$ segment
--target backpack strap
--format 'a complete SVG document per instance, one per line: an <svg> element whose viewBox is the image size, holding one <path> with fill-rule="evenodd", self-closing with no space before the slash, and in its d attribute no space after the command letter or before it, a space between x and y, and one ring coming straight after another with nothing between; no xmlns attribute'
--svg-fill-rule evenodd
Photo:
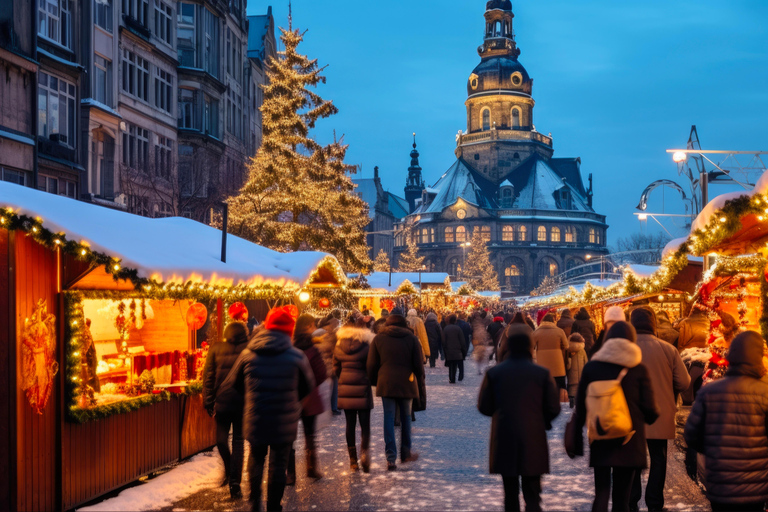
<svg viewBox="0 0 768 512"><path fill-rule="evenodd" d="M620 372L616 380L620 382L621 382L627 373L629 369L629 368L624 367Z"/></svg>

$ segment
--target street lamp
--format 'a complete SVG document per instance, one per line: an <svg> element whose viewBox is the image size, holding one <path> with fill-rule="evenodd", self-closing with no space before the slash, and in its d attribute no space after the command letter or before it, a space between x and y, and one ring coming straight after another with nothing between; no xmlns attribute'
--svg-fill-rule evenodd
<svg viewBox="0 0 768 512"><path fill-rule="evenodd" d="M675 152L674 152L672 157L674 162L679 164L687 160L688 157L686 152L682 151L677 151Z"/></svg>

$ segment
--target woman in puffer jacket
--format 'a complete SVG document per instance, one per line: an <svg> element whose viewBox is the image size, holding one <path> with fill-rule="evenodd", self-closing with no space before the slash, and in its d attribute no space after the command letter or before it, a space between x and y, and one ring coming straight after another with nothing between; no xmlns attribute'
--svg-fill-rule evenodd
<svg viewBox="0 0 768 512"><path fill-rule="evenodd" d="M567 379L567 385L570 407L573 408L575 404L575 399L579 383L584 366L587 364L588 360L583 337L577 333L572 333L569 338L569 346L567 350L567 367L566 371Z"/></svg>
<svg viewBox="0 0 768 512"><path fill-rule="evenodd" d="M724 378L703 386L697 395L685 427L684 436L689 447L704 454L706 459L706 492L713 510L763 511L768 498L768 383L765 377L766 371L762 361L765 342L757 332L747 331L736 336L727 352L728 369Z"/></svg>
<svg viewBox="0 0 768 512"><path fill-rule="evenodd" d="M365 473L369 473L370 461L369 449L370 443L370 417L373 406L373 398L371 386L367 373L366 365L370 344L375 335L368 329L348 323L336 332L337 342L334 352L333 361L334 372L339 382L339 394L338 403L339 409L343 410L346 418L346 438L350 461L350 468L354 471L359 470L356 446L356 424L359 419L361 434L361 441L360 462Z"/></svg>

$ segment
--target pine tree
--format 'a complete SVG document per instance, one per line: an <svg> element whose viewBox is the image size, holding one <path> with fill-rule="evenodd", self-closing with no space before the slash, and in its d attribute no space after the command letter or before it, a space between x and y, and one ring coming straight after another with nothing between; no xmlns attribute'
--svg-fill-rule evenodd
<svg viewBox="0 0 768 512"><path fill-rule="evenodd" d="M349 175L358 169L343 162L348 146L335 136L331 144L323 146L310 137L309 131L315 128L318 120L332 116L338 112L332 101L325 100L312 90L326 80L317 62L297 52L298 45L302 42L304 34L289 25L289 30L281 29L281 41L286 49L268 63L268 84L264 88L264 101L262 106L263 130L262 146L249 165L247 180L238 195L229 198L229 232L279 251L318 250L334 254L347 271L366 271L371 266L364 228L370 222L367 205L354 191L355 187Z"/></svg>
<svg viewBox="0 0 768 512"><path fill-rule="evenodd" d="M407 241L407 252L400 255L398 262L398 272L416 272L422 269L424 258L424 256L419 256L418 248L415 237L410 233L406 235Z"/></svg>
<svg viewBox="0 0 768 512"><path fill-rule="evenodd" d="M471 247L469 252L466 257L466 261L464 275L468 276L467 281L473 289L480 291L498 291L500 287L497 278L497 274L490 261L490 255L486 243L483 239L480 230L475 229L471 241Z"/></svg>
<svg viewBox="0 0 768 512"><path fill-rule="evenodd" d="M373 270L376 272L390 272L390 261L389 257L385 251L382 248L377 255L374 261L373 266Z"/></svg>

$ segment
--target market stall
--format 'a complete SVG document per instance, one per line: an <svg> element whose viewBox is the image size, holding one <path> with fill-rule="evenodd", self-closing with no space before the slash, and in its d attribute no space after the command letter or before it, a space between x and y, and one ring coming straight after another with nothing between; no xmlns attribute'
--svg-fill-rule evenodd
<svg viewBox="0 0 768 512"><path fill-rule="evenodd" d="M220 260L222 232L185 218L150 219L0 182L0 290L1 383L16 392L0 394L0 410L4 411L0 442L11 449L0 451L0 462L11 470L5 482L8 500L1 508L15 510L56 510L72 508L178 459L184 458L215 444L213 420L202 409L200 378L208 344L218 342L226 322L249 319L246 304L294 302L302 290L345 286L346 279L336 259L323 253L278 253L229 235L225 263Z"/></svg>
<svg viewBox="0 0 768 512"><path fill-rule="evenodd" d="M438 309L446 305L446 297L450 292L450 279L447 273L427 272L374 272L365 277L366 288L360 288L349 290L357 299L359 311L369 309L376 317L380 316L382 309L390 311L395 307L421 307Z"/></svg>

